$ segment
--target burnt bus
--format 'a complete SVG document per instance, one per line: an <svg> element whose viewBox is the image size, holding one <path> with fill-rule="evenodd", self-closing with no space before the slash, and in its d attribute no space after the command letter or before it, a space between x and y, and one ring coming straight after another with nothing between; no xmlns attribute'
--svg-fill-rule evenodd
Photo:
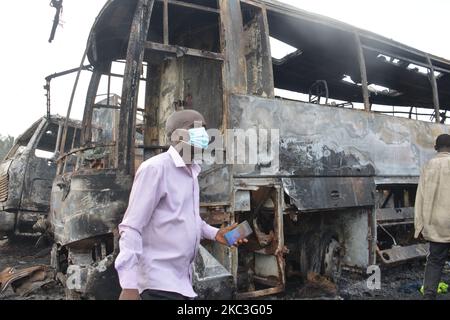
<svg viewBox="0 0 450 320"><path fill-rule="evenodd" d="M200 177L202 217L210 224L220 226L247 220L255 231L248 244L237 249L204 242L195 264L195 285L202 298L251 298L282 292L290 278L314 272L336 280L343 268L365 272L368 266L376 264L395 264L426 256L426 245L413 239L413 207L421 167L434 155L434 142L437 135L450 132L445 122L450 100L450 61L334 20L273 1L251 0L109 0L93 25L81 66L88 60L93 67L91 81L86 97L80 148L62 153L52 190L50 220L56 243L52 255L53 264L66 283L71 298L117 298L120 290L113 264L118 248L117 227L125 212L134 174L139 164L135 155L142 154L147 159L167 149L168 143L164 130L166 118L178 108L196 109L206 117L209 128L218 128L223 134L254 129L279 130L264 141L277 140L255 164L204 164ZM121 75L122 91L117 133L107 141L97 141L92 134L92 116L99 83ZM144 101L143 146L135 143L138 101ZM272 58L275 39L295 49L284 57ZM103 165L95 168L84 165L84 158L89 151L97 154ZM297 100L280 97L278 89L299 93ZM125 64L122 75L111 71L115 63ZM66 163L70 155L77 157L77 165L69 168ZM226 157L233 158L233 151L226 149Z"/></svg>
<svg viewBox="0 0 450 320"><path fill-rule="evenodd" d="M50 206L50 197L53 180L56 174L56 162L60 148L61 137L65 119L59 116L47 116L39 119L20 136L15 141L13 146L0 164L0 234L11 236L37 236L41 234L40 230L45 229L45 223L38 229L36 223L45 222ZM66 152L75 147L79 147L81 128L81 123L71 120L67 122L68 134L64 148ZM69 167L72 162L68 162Z"/></svg>

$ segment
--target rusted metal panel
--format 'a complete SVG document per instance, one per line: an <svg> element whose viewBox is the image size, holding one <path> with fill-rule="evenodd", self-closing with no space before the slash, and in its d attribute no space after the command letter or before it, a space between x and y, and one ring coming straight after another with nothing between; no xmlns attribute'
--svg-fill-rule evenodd
<svg viewBox="0 0 450 320"><path fill-rule="evenodd" d="M379 259L381 260L382 264L389 265L393 265L404 262L419 258L424 258L428 255L429 249L429 244L427 243L425 244L418 244L407 246L395 246L390 249L382 250L377 250L377 254Z"/></svg>
<svg viewBox="0 0 450 320"><path fill-rule="evenodd" d="M375 184L372 178L282 178L285 191L293 203L300 211L317 210L321 210L331 208L369 207L374 205L374 198Z"/></svg>
<svg viewBox="0 0 450 320"><path fill-rule="evenodd" d="M278 129L280 133L280 169L274 168L273 175L284 177L296 176L301 177L328 176L332 177L369 176L375 175L375 183L379 179L386 183L391 179L397 181L409 181L410 177L417 178L423 165L435 155L434 145L436 137L441 134L450 132L449 126L359 111L326 106L320 106L299 102L266 99L252 96L234 95L231 98L231 110L230 119L232 127L246 130L252 128ZM240 176L259 174L258 166L255 166L235 173Z"/></svg>
<svg viewBox="0 0 450 320"><path fill-rule="evenodd" d="M251 204L250 191L244 190L239 190L235 192L234 201L234 210L237 211L250 211L251 209Z"/></svg>
<svg viewBox="0 0 450 320"><path fill-rule="evenodd" d="M194 265L193 280L194 288L200 299L206 299L210 300L221 299L232 299L234 292L233 278L230 272L226 269L202 246L200 246L198 255L196 257Z"/></svg>
<svg viewBox="0 0 450 320"><path fill-rule="evenodd" d="M384 223L396 221L408 221L413 222L414 216L414 208L410 207L406 208L380 208L376 210L376 215L378 224L379 223Z"/></svg>
<svg viewBox="0 0 450 320"><path fill-rule="evenodd" d="M132 177L128 175L123 175L115 170L103 170L88 173L78 172L71 175L62 176L57 176L54 182L52 191L51 200L52 207L49 217L54 230L55 241L63 245L86 239L111 233L116 229L126 209L128 202L129 193L132 183Z"/></svg>
<svg viewBox="0 0 450 320"><path fill-rule="evenodd" d="M55 271L49 266L41 265L31 267L19 270L9 267L4 270L0 273L0 294L4 292L10 285L14 291L22 296L26 296L45 285L55 281Z"/></svg>

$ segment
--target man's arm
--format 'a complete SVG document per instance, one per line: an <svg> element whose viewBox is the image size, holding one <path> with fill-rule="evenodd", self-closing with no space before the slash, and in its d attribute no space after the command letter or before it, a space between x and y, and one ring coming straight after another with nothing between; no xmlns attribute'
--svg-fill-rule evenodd
<svg viewBox="0 0 450 320"><path fill-rule="evenodd" d="M218 228L213 227L209 225L204 221L202 219L201 224L201 238L214 241L219 230Z"/></svg>
<svg viewBox="0 0 450 320"><path fill-rule="evenodd" d="M119 227L120 239L119 244L120 248L120 252L115 262L115 266L119 276L120 284L123 290L120 299L139 299L137 272L138 264L140 258L142 254L142 230L148 223L154 211L162 196L159 184L161 180L160 169L150 166L141 166L136 174L129 200L129 204L123 220Z"/></svg>
<svg viewBox="0 0 450 320"><path fill-rule="evenodd" d="M418 188L416 193L414 215L415 234L415 238L419 237L423 229L423 198L424 178L425 180L424 174L424 170L422 170L419 181Z"/></svg>
<svg viewBox="0 0 450 320"><path fill-rule="evenodd" d="M202 232L202 239L206 239L219 242L220 243L224 245L228 246L228 244L224 236L226 233L236 228L239 225L236 223L227 227L219 229L211 226L206 223L206 222L202 220L201 222L202 224L201 228ZM246 243L249 241L246 239L242 239L237 241L234 245L234 246L238 246L244 243Z"/></svg>

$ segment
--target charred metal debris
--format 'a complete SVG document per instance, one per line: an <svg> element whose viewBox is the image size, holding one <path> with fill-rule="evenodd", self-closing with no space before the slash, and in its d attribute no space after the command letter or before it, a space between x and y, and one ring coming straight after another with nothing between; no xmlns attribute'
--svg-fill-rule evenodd
<svg viewBox="0 0 450 320"><path fill-rule="evenodd" d="M247 220L254 229L254 235L246 246L236 249L205 242L196 261L194 284L202 298L253 298L282 292L290 278L319 275L335 281L343 268L361 272L374 263L392 265L422 257L427 253L424 244L413 239L413 208L421 166L432 157L435 135L450 132L443 116L450 106L450 61L334 20L273 1L251 0L109 0L93 25L86 50L77 72L77 79L88 63L92 74L86 95L83 122L76 125L69 121L76 83L67 115L59 130L50 199L41 199L42 207L35 206L24 197L31 183L14 182L14 172L27 169L9 160L2 164L0 183L3 201L17 201L14 205L3 204L2 225L19 226L24 211L45 213L49 232L53 235L55 243L52 253L52 267L65 277L70 298L117 298L119 287L112 263L119 249L117 227L125 211L135 171L142 161L166 149L168 143L163 133L165 120L177 108L194 108L204 115L210 127L221 129L280 129L279 166L271 166L277 160L269 157L255 165L205 165L200 179L202 216L208 223L218 226ZM280 58L271 57L273 38L292 47L292 53ZM282 89L304 94L304 101L280 98L275 89ZM121 81L122 91L115 104L111 102L111 81ZM420 121L418 108L423 108L435 123ZM377 111L378 105L395 106L391 111ZM105 91L107 98L102 104L97 102L97 96ZM14 196L22 187L21 202ZM358 102L364 105L363 111L356 108ZM138 101L143 101L144 108L138 108ZM35 124L41 131L45 124Z"/></svg>

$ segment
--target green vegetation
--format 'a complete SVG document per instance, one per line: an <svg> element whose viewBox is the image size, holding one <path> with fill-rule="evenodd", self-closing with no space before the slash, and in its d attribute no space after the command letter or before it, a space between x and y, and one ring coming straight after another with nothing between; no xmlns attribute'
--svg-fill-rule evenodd
<svg viewBox="0 0 450 320"><path fill-rule="evenodd" d="M13 145L14 141L14 137L7 135L9 136L6 136L0 135L0 160L2 160L6 155Z"/></svg>

